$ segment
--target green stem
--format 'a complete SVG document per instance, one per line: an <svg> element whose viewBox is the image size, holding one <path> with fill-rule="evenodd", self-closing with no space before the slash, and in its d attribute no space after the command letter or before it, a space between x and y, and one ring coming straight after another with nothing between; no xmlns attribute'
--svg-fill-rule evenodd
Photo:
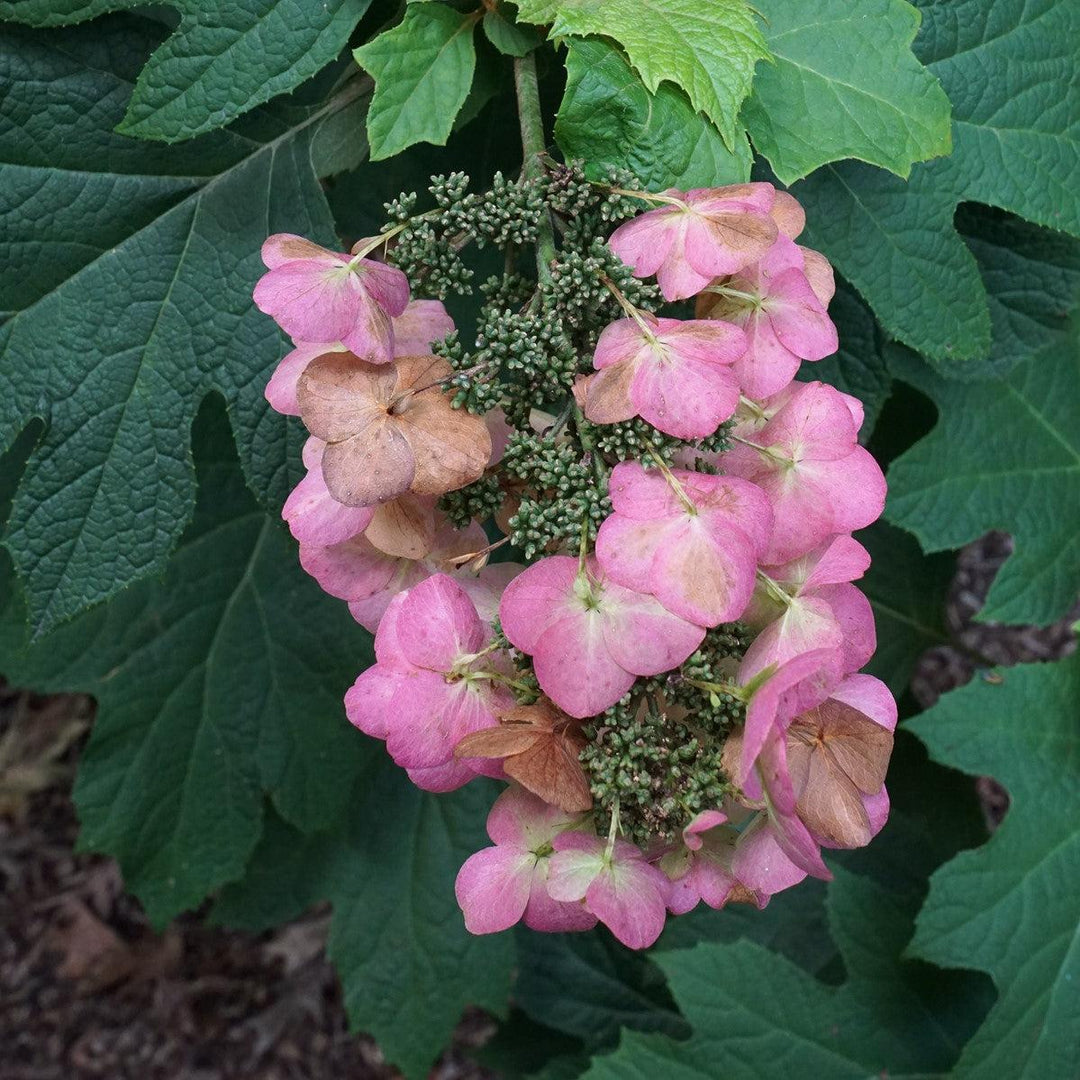
<svg viewBox="0 0 1080 1080"><path fill-rule="evenodd" d="M545 139L536 68L535 54L531 53L524 57L516 58L514 62L515 80L523 153L523 179L530 180L543 175L544 169ZM553 226L550 213L544 213L540 223L537 244L537 266L538 278L542 284L551 283L551 264L556 258Z"/></svg>

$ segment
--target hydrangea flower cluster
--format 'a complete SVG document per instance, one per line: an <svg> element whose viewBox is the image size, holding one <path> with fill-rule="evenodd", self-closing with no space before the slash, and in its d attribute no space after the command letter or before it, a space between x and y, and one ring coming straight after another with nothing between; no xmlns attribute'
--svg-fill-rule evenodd
<svg viewBox="0 0 1080 1080"><path fill-rule="evenodd" d="M829 877L821 849L864 846L884 823L896 705L881 681L860 672L876 648L872 611L854 583L869 567L868 551L850 534L876 520L885 501L884 475L858 439L863 410L858 400L820 381L796 381L803 365L835 353L838 337L826 309L835 287L827 260L797 243L805 218L795 198L765 182L658 195L632 190L620 176L592 184L573 166L548 165L545 174L470 196L462 176L433 178L434 209L416 214L414 193L387 206L393 224L346 255L289 235L269 238L255 300L294 340L265 391L272 406L306 425L305 474L283 509L305 569L375 635L375 664L360 674L345 699L346 714L426 791L447 792L482 776L506 782L486 821L491 844L466 859L455 887L467 927L476 934L502 931L520 920L536 930L565 932L604 923L626 946L646 947L660 935L667 914L743 901L759 906L806 876ZM475 348L465 349L441 300L472 288L461 253L470 243L502 246L507 272L486 282ZM536 279L521 274L520 247L537 248Z"/></svg>

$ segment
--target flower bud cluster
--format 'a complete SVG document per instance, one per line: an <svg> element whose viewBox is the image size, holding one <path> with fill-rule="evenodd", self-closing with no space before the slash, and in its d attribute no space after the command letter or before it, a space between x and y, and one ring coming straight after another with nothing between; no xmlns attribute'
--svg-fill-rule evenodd
<svg viewBox="0 0 1080 1080"><path fill-rule="evenodd" d="M307 425L306 474L283 509L305 569L375 635L376 664L361 674L346 697L346 713L427 791L449 791L480 775L508 782L487 818L491 845L467 859L456 884L467 927L480 934L521 921L540 930L582 930L602 921L631 948L655 941L667 914L740 901L763 907L772 895L809 875L828 877L821 848L860 847L882 827L889 808L884 785L897 709L885 686L860 671L876 647L872 611L856 585L870 558L850 533L871 523L884 507L884 477L859 440L860 402L821 382L794 380L804 365L835 352L831 268L821 255L796 244L805 216L794 198L765 183L657 194L635 191L626 176L591 185L575 166L551 165L546 176L521 182L498 177L488 193L470 194L462 174L432 179L433 210L418 213L412 195L394 200L386 232L340 254L288 235L268 239L256 301L295 341L266 387L271 405ZM441 298L469 289L468 245L502 246L508 273L481 286L486 301L471 346L459 340ZM536 244L537 280L520 275L522 246Z"/></svg>

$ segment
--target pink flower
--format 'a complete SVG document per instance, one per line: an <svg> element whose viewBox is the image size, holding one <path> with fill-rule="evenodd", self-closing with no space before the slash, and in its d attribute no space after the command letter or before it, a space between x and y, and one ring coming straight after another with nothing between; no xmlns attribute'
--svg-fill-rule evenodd
<svg viewBox="0 0 1080 1080"><path fill-rule="evenodd" d="M627 589L606 578L592 556L580 569L578 559L554 555L531 565L507 586L499 608L503 631L515 647L532 656L539 685L554 703L577 719L596 715L617 702L629 690L638 676L657 674L680 665L701 643L705 630L666 611L655 598Z"/></svg>
<svg viewBox="0 0 1080 1080"><path fill-rule="evenodd" d="M838 346L837 332L825 309L826 300L818 296L807 274L803 250L782 234L759 261L716 283L699 299L698 314L734 323L745 330L749 346L733 368L744 393L755 400L779 392L794 378L802 360L816 361L834 354ZM818 264L812 263L819 287L832 289L831 273L825 282Z"/></svg>
<svg viewBox="0 0 1080 1080"><path fill-rule="evenodd" d="M748 797L753 800L761 799L761 789L753 770L758 758L771 735L784 729L793 717L820 704L840 681L839 655L836 649L819 649L798 655L767 674L759 673L752 679L744 678L741 671L739 681L750 689L747 705L745 726L740 736L729 738L724 757L725 768Z"/></svg>
<svg viewBox="0 0 1080 1080"><path fill-rule="evenodd" d="M588 380L584 413L594 423L612 423L640 416L663 433L684 439L699 439L712 435L720 424L731 416L739 400L738 383L730 367L746 349L745 335L734 326L719 322L668 319L642 313L640 317L621 319L606 327L600 337L593 357L597 373Z"/></svg>
<svg viewBox="0 0 1080 1080"><path fill-rule="evenodd" d="M761 568L754 597L741 619L750 629L761 629L745 654L740 670L744 681L771 664L780 664L800 653L816 649L839 649L842 653L841 669L848 673L862 667L872 656L877 643L873 613L867 598L849 582L861 576L870 565L870 556L863 546L847 535L835 538L806 555L781 566Z"/></svg>
<svg viewBox="0 0 1080 1080"><path fill-rule="evenodd" d="M654 595L667 610L701 626L713 626L739 618L750 599L754 586L756 561L768 543L771 526L771 511L765 494L752 484L737 478L680 470L663 475L659 470L646 471L638 462L622 462L614 468L608 485L614 511L600 527L596 543L596 558L611 580L635 591Z"/></svg>
<svg viewBox="0 0 1080 1080"><path fill-rule="evenodd" d="M444 768L439 774L440 783L447 783L445 773L454 771L453 747L468 733L496 725L498 713L513 706L513 696L488 675L497 669L498 658L490 654L477 656L489 639L473 604L459 584L445 575L434 575L393 600L384 615L375 638L376 664L361 674L345 697L349 720L367 734L386 740L387 750L398 764L411 771ZM457 775L459 783L465 783L475 770L459 761Z"/></svg>
<svg viewBox="0 0 1080 1080"><path fill-rule="evenodd" d="M752 897L759 908L764 908L771 896L801 882L807 876L806 871L792 862L785 854L777 840L775 832L766 813L759 813L739 834L731 860L731 871L739 883Z"/></svg>
<svg viewBox="0 0 1080 1080"><path fill-rule="evenodd" d="M857 444L857 424L844 395L824 383L799 384L784 406L755 434L751 445L740 444L716 458L723 469L755 483L768 494L774 513L774 530L763 560L768 564L783 563L814 548L831 535L853 531L872 523L883 511L886 488L883 472L870 454Z"/></svg>
<svg viewBox="0 0 1080 1080"><path fill-rule="evenodd" d="M764 255L777 237L777 224L770 216L776 190L768 183L753 183L713 189L696 189L683 194L673 190L663 193L670 201L619 226L608 241L615 254L641 278L655 275L666 300L684 299L697 293L715 277L733 273Z"/></svg>
<svg viewBox="0 0 1080 1080"><path fill-rule="evenodd" d="M889 800L883 784L892 746L897 707L884 684L870 676L853 675L835 688L827 699L770 731L757 762L771 832L781 849L793 863L816 877L831 877L821 858L820 846L849 848L864 846L886 822Z"/></svg>
<svg viewBox="0 0 1080 1080"><path fill-rule="evenodd" d="M579 832L563 832L552 841L556 852L551 861L548 879L548 892L553 899L564 902L585 900L585 907L609 928L619 941L631 948L640 949L653 944L662 931L666 916L667 879L658 868L646 862L642 853L634 844L616 839L609 855L605 840Z"/></svg>
<svg viewBox="0 0 1080 1080"><path fill-rule="evenodd" d="M393 358L393 332L390 319L403 313L408 302L408 282L402 271L371 259L334 252L293 234L276 234L263 243L262 258L268 270L254 287L254 302L261 311L272 316L294 341L308 343L341 343L348 350L374 363L387 363Z"/></svg>
<svg viewBox="0 0 1080 1080"><path fill-rule="evenodd" d="M433 343L443 338L454 329L454 324L441 302L432 300L415 300L410 302L402 314L392 320L394 357L429 353ZM342 343L299 343L279 362L265 389L265 397L274 409L281 414L299 416L300 412L296 394L298 379L310 361L328 352L347 351Z"/></svg>
<svg viewBox="0 0 1080 1080"><path fill-rule="evenodd" d="M456 529L442 516L435 528L430 550L420 559L395 556L380 550L363 534L332 545L300 543L300 563L328 594L347 601L354 618L369 631L375 632L387 607L395 596L437 573L450 574L470 596L484 622L490 624L496 613L502 589L522 568L516 563L488 564L478 572L452 562L458 557L482 550L487 545L487 538L478 524L472 523L464 530Z"/></svg>
<svg viewBox="0 0 1080 1080"><path fill-rule="evenodd" d="M282 515L294 537L300 542L323 547L338 544L362 533L370 523L375 513L375 507L350 507L336 501L330 494L323 479L321 460L325 442L311 436L305 443L302 453L307 473L287 498L282 511Z"/></svg>
<svg viewBox="0 0 1080 1080"><path fill-rule="evenodd" d="M668 878L667 907L673 914L683 914L691 910L701 901L715 909L722 908L738 884L730 868L739 833L725 825L728 817L718 809L699 812L682 831L682 843L660 859L659 866Z"/></svg>
<svg viewBox="0 0 1080 1080"><path fill-rule="evenodd" d="M462 865L455 882L455 893L464 915L466 928L475 935L506 930L524 917L525 924L534 930L555 932L591 929L598 919L580 902L560 902L549 897L547 884L554 840L562 833L579 825L585 816L569 814L549 805L515 784L504 791L493 805L487 820L487 832L495 846L476 852Z"/></svg>
<svg viewBox="0 0 1080 1080"><path fill-rule="evenodd" d="M455 330L455 324L442 302L435 300L413 300L408 303L403 312L392 320L395 356L424 355L431 353L431 347Z"/></svg>

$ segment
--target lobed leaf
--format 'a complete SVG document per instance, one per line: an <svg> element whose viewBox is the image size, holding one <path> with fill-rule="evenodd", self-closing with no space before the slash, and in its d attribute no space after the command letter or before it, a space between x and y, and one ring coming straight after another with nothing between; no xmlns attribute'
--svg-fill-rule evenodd
<svg viewBox="0 0 1080 1080"><path fill-rule="evenodd" d="M245 487L225 421L212 415L199 420L200 496L195 518L161 580L137 584L109 603L29 645L23 607L4 558L0 637L6 676L40 690L81 690L98 697L98 716L80 766L74 797L82 826L80 847L116 856L131 888L156 924L200 903L210 891L240 877L261 832L264 792L284 817L306 832L327 827L344 814L366 747L343 720L341 699L356 672L371 662L370 639L337 603L322 594L297 565L294 547L284 530L266 517Z"/></svg>
<svg viewBox="0 0 1080 1080"><path fill-rule="evenodd" d="M957 204L966 200L988 203L1040 225L1080 235L1080 203L1068 193L1080 168L1080 86L1074 76L1074 43L1080 30L1080 9L1068 0L1011 0L991 5L975 0L947 4L919 0L925 23L915 43L916 53L940 80L953 105L953 153L949 158L914 167L909 183L857 163L829 164L796 186L794 193L808 209L807 242L821 249L868 300L887 332L952 372L989 373L995 369L972 366L991 351L991 314L974 257L951 225Z"/></svg>
<svg viewBox="0 0 1080 1080"><path fill-rule="evenodd" d="M605 0L601 3L572 0L517 0L521 21L550 25L549 38L596 35L613 38L623 47L629 60L649 91L656 94L662 82L671 82L685 91L694 110L702 112L718 128L727 146L736 152L740 134L737 124L738 111L751 86L756 62L769 56L754 9L744 0L714 0L706 5L693 0Z"/></svg>
<svg viewBox="0 0 1080 1080"><path fill-rule="evenodd" d="M16 27L0 28L0 82L8 109L0 131L0 181L9 193L0 210L10 263L22 271L0 285L0 308L9 314L0 331L0 447L6 447L34 416L47 420L47 432L32 454L14 505L6 541L25 588L34 629L41 633L162 567L191 513L195 494L188 431L202 397L215 388L228 400L248 479L262 498L279 504L297 478L300 432L271 411L261 396L266 377L287 349L283 334L251 304L251 289L263 270L258 252L267 233L295 231L333 243L333 226L316 174L318 138L324 122L363 99L359 82L321 106L262 112L241 128L213 134L174 150L113 134L140 61L159 36L158 26L126 16L102 23L93 35L67 30L29 32Z"/></svg>
<svg viewBox="0 0 1080 1080"><path fill-rule="evenodd" d="M355 60L375 78L376 87L366 123L373 162L389 157L420 141L445 146L457 116L469 94L476 63L474 36L477 13L460 13L442 2L409 5L402 22L354 51Z"/></svg>
<svg viewBox="0 0 1080 1080"><path fill-rule="evenodd" d="M349 813L336 830L311 839L275 822L256 851L244 881L226 890L216 910L216 921L256 928L293 917L316 900L329 900L334 907L328 950L342 977L346 1007L353 1023L376 1037L388 1060L410 1077L423 1077L449 1039L466 1006L474 1004L500 1014L505 1010L514 954L511 935L473 937L466 930L454 896L453 882L461 862L485 843L482 822L492 794L488 785L479 782L449 795L434 796L420 791L383 757L361 778Z"/></svg>
<svg viewBox="0 0 1080 1080"><path fill-rule="evenodd" d="M829 162L853 157L907 177L914 163L950 152L949 101L937 80L909 50L920 21L917 9L902 0L804 0L796 5L784 0L762 0L756 5L766 21L766 42L775 62L759 66L751 93L741 115L758 152L766 157L781 182L790 184Z"/></svg>
<svg viewBox="0 0 1080 1080"><path fill-rule="evenodd" d="M744 133L736 137L733 151L728 149L716 125L695 110L681 89L668 83L661 83L654 94L648 90L619 50L601 39L571 40L566 54L567 84L555 125L555 137L567 159L582 159L598 177L613 168L628 168L637 176L646 190L685 189L748 181L752 156Z"/></svg>
<svg viewBox="0 0 1080 1080"><path fill-rule="evenodd" d="M1050 622L1070 607L1080 587L1080 537L1072 509L1080 504L1080 431L1075 421L1080 412L1080 353L1074 337L1047 348L1003 377L972 385L945 380L909 354L893 360L894 374L928 395L938 408L939 422L932 432L894 461L889 470L890 494L885 517L915 534L926 552L956 548L993 528L1011 532L1016 548L995 579L980 618L1014 622Z"/></svg>
<svg viewBox="0 0 1080 1080"><path fill-rule="evenodd" d="M942 697L935 706L906 725L927 745L933 759L975 775L991 774L1008 788L1012 803L1003 823L984 846L961 853L932 876L929 896L918 920L911 953L945 967L976 967L991 974L999 992L998 1001L962 1053L953 1075L960 1077L1010 1077L1061 1080L1074 1075L1080 1035L1080 899L1074 886L1080 875L1080 751L1076 733L1076 704L1080 697L1080 657L1052 664L1019 666L973 682Z"/></svg>
<svg viewBox="0 0 1080 1080"><path fill-rule="evenodd" d="M172 142L193 137L224 126L242 114L280 94L293 90L336 59L372 0L325 0L314 5L297 0L234 0L227 4L210 4L195 0L170 0L180 17L178 28L148 57L118 130L129 135ZM0 0L0 18L39 27L54 27L78 22L110 12L146 6L139 0Z"/></svg>

